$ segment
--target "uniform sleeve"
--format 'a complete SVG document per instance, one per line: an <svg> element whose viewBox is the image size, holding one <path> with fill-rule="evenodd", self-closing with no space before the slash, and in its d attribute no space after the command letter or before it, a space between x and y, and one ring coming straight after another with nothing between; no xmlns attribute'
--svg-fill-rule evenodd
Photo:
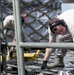
<svg viewBox="0 0 74 75"><path fill-rule="evenodd" d="M3 22L3 27L6 27L7 23L8 23L7 18L8 17L6 17Z"/></svg>
<svg viewBox="0 0 74 75"><path fill-rule="evenodd" d="M74 43L74 39L73 37L73 41Z"/></svg>
<svg viewBox="0 0 74 75"><path fill-rule="evenodd" d="M23 27L22 28L23 39L23 42L29 42L30 41L29 38L25 32Z"/></svg>
<svg viewBox="0 0 74 75"><path fill-rule="evenodd" d="M73 43L74 41L74 33L71 34L72 38Z"/></svg>
<svg viewBox="0 0 74 75"><path fill-rule="evenodd" d="M3 24L4 34L6 34L7 30L6 29L7 23L8 25L7 17L6 17L3 22Z"/></svg>
<svg viewBox="0 0 74 75"><path fill-rule="evenodd" d="M74 30L72 34L71 32L72 39L74 43Z"/></svg>
<svg viewBox="0 0 74 75"><path fill-rule="evenodd" d="M9 29L14 30L14 19L13 15L10 15L6 17L3 22L4 29L8 28Z"/></svg>
<svg viewBox="0 0 74 75"><path fill-rule="evenodd" d="M52 33L49 27L48 28L49 38L49 42L55 42L56 40L56 35Z"/></svg>

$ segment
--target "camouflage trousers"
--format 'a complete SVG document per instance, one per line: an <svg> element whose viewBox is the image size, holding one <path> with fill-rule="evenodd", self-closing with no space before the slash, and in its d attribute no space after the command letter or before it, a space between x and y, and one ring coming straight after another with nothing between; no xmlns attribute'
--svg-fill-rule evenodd
<svg viewBox="0 0 74 75"><path fill-rule="evenodd" d="M57 44L58 42L62 43L66 43L73 42L72 38L70 34L68 34L64 36L62 35L57 36L57 40L56 38ZM56 49L57 56L64 57L69 49L65 48L59 48L61 49Z"/></svg>

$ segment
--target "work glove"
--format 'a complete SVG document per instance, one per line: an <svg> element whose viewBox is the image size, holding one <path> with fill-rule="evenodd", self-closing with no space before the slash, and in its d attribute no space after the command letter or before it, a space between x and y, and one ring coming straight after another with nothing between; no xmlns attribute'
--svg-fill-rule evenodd
<svg viewBox="0 0 74 75"><path fill-rule="evenodd" d="M47 69L47 61L43 61L43 63L41 67L41 69Z"/></svg>

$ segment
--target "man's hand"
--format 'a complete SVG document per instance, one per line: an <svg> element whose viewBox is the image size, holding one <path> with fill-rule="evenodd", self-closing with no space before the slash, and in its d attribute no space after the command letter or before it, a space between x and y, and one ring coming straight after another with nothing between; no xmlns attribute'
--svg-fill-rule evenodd
<svg viewBox="0 0 74 75"><path fill-rule="evenodd" d="M11 47L9 51L9 53L12 53L14 51L14 47Z"/></svg>

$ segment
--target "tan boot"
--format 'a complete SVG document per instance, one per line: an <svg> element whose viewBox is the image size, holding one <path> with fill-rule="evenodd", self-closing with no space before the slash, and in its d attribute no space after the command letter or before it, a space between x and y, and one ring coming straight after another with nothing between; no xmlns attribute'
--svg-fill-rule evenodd
<svg viewBox="0 0 74 75"><path fill-rule="evenodd" d="M58 56L56 61L54 63L48 64L48 67L51 68L60 67L64 67L65 66L63 61L63 57L60 57Z"/></svg>

